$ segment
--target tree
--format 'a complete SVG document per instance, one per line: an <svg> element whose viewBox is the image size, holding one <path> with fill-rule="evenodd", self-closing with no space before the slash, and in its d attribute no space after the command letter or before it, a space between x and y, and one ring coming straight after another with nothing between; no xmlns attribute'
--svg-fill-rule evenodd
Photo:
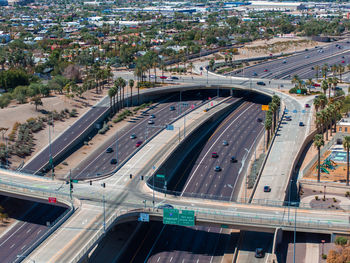
<svg viewBox="0 0 350 263"><path fill-rule="evenodd" d="M346 68L342 65L338 65L338 70L340 82L342 82L342 74L344 73L345 69Z"/></svg>
<svg viewBox="0 0 350 263"><path fill-rule="evenodd" d="M323 78L324 78L325 81L327 77L328 68L328 64L324 64L321 69Z"/></svg>
<svg viewBox="0 0 350 263"><path fill-rule="evenodd" d="M209 62L209 68L212 72L213 68L213 67L215 63L214 59L211 59Z"/></svg>
<svg viewBox="0 0 350 263"><path fill-rule="evenodd" d="M319 77L319 73L320 67L321 66L317 65L315 67L315 75L316 81L317 81Z"/></svg>
<svg viewBox="0 0 350 263"><path fill-rule="evenodd" d="M343 142L343 146L346 150L347 154L347 168L346 181L346 185L349 186L349 159L350 143L350 136L345 136Z"/></svg>
<svg viewBox="0 0 350 263"><path fill-rule="evenodd" d="M115 95L115 88L113 87L108 90L108 95L110 99L110 105L111 113L111 117L114 113L113 100L113 99Z"/></svg>
<svg viewBox="0 0 350 263"><path fill-rule="evenodd" d="M317 148L318 152L318 172L317 181L320 182L320 157L321 153L320 150L323 145L324 147L324 143L323 136L320 134L316 134L314 138L314 146Z"/></svg>
<svg viewBox="0 0 350 263"><path fill-rule="evenodd" d="M317 113L320 107L320 101L319 97L315 98L314 99L313 104L314 104L316 112Z"/></svg>
<svg viewBox="0 0 350 263"><path fill-rule="evenodd" d="M132 79L130 79L129 82L130 91L131 95L131 107L133 107L133 101L132 94L132 90L134 86L134 80Z"/></svg>
<svg viewBox="0 0 350 263"><path fill-rule="evenodd" d="M313 83L312 78L310 78L306 80L306 84L309 90L310 95L311 93L311 88L314 84L314 81Z"/></svg>
<svg viewBox="0 0 350 263"><path fill-rule="evenodd" d="M327 91L329 87L328 88L328 84L327 80L323 80L321 84L321 89L323 90L324 94L325 95L326 95L326 91Z"/></svg>
<svg viewBox="0 0 350 263"><path fill-rule="evenodd" d="M271 115L268 110L266 113L265 120L265 129L267 133L266 147L267 149L269 144L270 138L270 133L272 126L272 119Z"/></svg>
<svg viewBox="0 0 350 263"><path fill-rule="evenodd" d="M42 106L43 104L42 100L41 100L40 96L36 96L32 98L31 103L35 105L35 110L37 111L38 106Z"/></svg>

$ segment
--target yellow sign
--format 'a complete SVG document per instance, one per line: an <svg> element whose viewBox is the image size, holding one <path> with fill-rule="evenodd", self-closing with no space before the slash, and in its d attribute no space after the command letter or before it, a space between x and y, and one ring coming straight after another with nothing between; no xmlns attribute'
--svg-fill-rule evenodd
<svg viewBox="0 0 350 263"><path fill-rule="evenodd" d="M268 111L269 109L269 105L262 105L262 111Z"/></svg>

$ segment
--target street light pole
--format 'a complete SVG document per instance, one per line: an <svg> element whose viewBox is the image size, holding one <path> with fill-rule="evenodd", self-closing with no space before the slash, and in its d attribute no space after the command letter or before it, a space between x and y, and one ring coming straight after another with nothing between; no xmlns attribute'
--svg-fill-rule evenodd
<svg viewBox="0 0 350 263"><path fill-rule="evenodd" d="M296 247L296 221L297 211L297 207L295 207L295 212L294 227L294 239L293 254L293 263L295 263Z"/></svg>
<svg viewBox="0 0 350 263"><path fill-rule="evenodd" d="M105 207L105 197L103 194L103 214L104 222L103 223L104 233L106 233L106 222Z"/></svg>
<svg viewBox="0 0 350 263"><path fill-rule="evenodd" d="M290 204L291 194L291 190L293 179L291 179L290 182L288 196L288 221L289 223L290 209Z"/></svg>
<svg viewBox="0 0 350 263"><path fill-rule="evenodd" d="M118 165L118 132L116 132L116 159Z"/></svg>

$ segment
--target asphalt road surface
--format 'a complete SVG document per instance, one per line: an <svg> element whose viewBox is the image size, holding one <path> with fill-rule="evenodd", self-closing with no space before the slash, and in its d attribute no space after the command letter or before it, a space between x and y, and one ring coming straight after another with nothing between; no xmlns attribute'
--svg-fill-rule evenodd
<svg viewBox="0 0 350 263"><path fill-rule="evenodd" d="M56 156L68 146L71 142L75 141L78 136L97 119L107 110L107 107L101 106L97 106L91 108L85 115L80 118L61 135L55 140L51 144L51 148L49 145L42 151L26 163L22 169L22 172L26 172L35 174L39 172L48 164L50 159L50 154L53 158Z"/></svg>
<svg viewBox="0 0 350 263"><path fill-rule="evenodd" d="M239 72L236 72L230 75L234 76L258 78L279 79L291 79L294 75L298 75L301 79L315 78L316 72L315 68L317 65L321 67L326 63L330 66L334 64L341 64L344 66L350 64L350 42L345 40L333 43L322 48L322 47L315 48L287 57L267 62L263 62L253 66L251 66ZM336 47L337 44L341 47Z"/></svg>
<svg viewBox="0 0 350 263"><path fill-rule="evenodd" d="M122 129L114 136L107 141L91 155L80 163L72 172L72 178L79 179L95 178L104 174L111 172L117 168L118 164L122 163L129 155L138 150L136 143L140 141L143 143L157 132L164 128L165 125L169 123L178 116L183 113L190 110L194 107L209 98L207 92L197 93L199 92L182 93L182 102L164 102L155 107L151 107L146 113L133 117L129 121L129 125ZM117 164L111 164L112 159L118 160ZM113 152L106 152L107 148L111 148ZM153 120L154 124L149 124L148 120ZM136 138L132 139L131 135L136 134ZM173 106L173 110L169 109Z"/></svg>
<svg viewBox="0 0 350 263"><path fill-rule="evenodd" d="M262 121L265 115L261 109L261 104L256 104L252 102L247 102L229 115L215 131L203 148L193 167L183 190L183 196L189 196L196 194L204 195L207 198L211 198L225 200L232 200L236 189L236 184L241 173L245 170L250 156L254 150L252 146L258 137L262 134L263 126L263 122L257 122L259 117ZM219 156L216 158L211 158L214 151ZM231 157L234 156L237 162L231 163ZM216 166L220 167L221 171L213 171Z"/></svg>
<svg viewBox="0 0 350 263"><path fill-rule="evenodd" d="M150 223L145 223L137 234L132 240L130 245L118 262L150 262L154 263L167 262L181 262L185 263L190 262L220 262L221 257L226 253L233 253L235 247L238 239L238 235L227 233L223 233L224 230L217 228L206 228L197 226L193 228L169 225L163 225L162 223L152 222Z"/></svg>
<svg viewBox="0 0 350 263"><path fill-rule="evenodd" d="M53 206L46 204L39 203L2 196L0 196L0 203L5 212L9 211L9 217L14 217L18 222L7 232L0 237L0 254L1 262L6 263L17 262L20 258L16 257L23 253L38 239L46 233L50 226L47 225L47 222L52 223L67 209L59 206ZM19 214L16 211L13 206L19 206L19 202L23 213Z"/></svg>

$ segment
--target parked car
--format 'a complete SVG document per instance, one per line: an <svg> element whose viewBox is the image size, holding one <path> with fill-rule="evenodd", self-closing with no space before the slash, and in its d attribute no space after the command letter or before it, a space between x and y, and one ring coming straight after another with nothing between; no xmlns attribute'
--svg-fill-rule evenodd
<svg viewBox="0 0 350 263"><path fill-rule="evenodd" d="M314 83L313 86L316 87L320 87L320 84L318 83Z"/></svg>
<svg viewBox="0 0 350 263"><path fill-rule="evenodd" d="M113 148L110 147L106 149L106 153L112 153L113 152Z"/></svg>
<svg viewBox="0 0 350 263"><path fill-rule="evenodd" d="M270 186L266 185L265 187L264 185L264 192L271 192L271 190Z"/></svg>
<svg viewBox="0 0 350 263"><path fill-rule="evenodd" d="M167 79L167 77L165 76L160 76L160 79Z"/></svg>
<svg viewBox="0 0 350 263"><path fill-rule="evenodd" d="M258 80L257 85L265 86L267 84L263 83L265 82L259 81Z"/></svg>
<svg viewBox="0 0 350 263"><path fill-rule="evenodd" d="M173 80L178 80L179 78L175 76L174 76L169 77Z"/></svg>

